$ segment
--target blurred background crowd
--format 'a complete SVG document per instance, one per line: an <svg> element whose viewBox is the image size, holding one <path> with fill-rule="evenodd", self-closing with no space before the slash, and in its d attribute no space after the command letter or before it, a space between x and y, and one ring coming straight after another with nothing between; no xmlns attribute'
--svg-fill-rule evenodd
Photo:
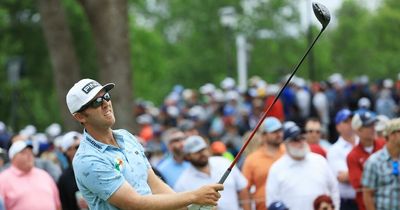
<svg viewBox="0 0 400 210"><path fill-rule="evenodd" d="M267 209L293 209L365 209L362 192L362 168L369 155L384 147L390 133L400 132L400 126L385 133L386 123L399 117L400 78L394 79L388 78L373 82L365 75L352 80L347 79L340 74L336 73L329 76L325 81L311 82L299 77L294 77L273 107L235 167L232 180L227 180L224 193L231 193L221 200L218 209ZM144 147L144 151L157 174L169 185L176 190L189 190L194 183L190 180L198 179L202 182L217 182L224 171L237 154L245 141L277 94L288 77L283 77L280 83L270 84L257 76L249 78L247 91L239 91L234 79L227 77L218 84L207 83L196 89L187 89L179 84L174 87L159 107L148 101L138 101L133 110L133 118L140 127L135 134ZM4 171L14 164L13 158L26 148L31 148L35 157L35 166L45 170L57 185L60 200L55 203L64 209L85 209L85 205L77 190L71 165L71 161L82 138L81 131L66 131L57 123L51 124L43 131L37 131L34 125L28 125L19 131L13 131L1 121L0 126L0 170ZM306 142L310 151L321 156L315 159L304 158L314 164L301 164L296 172L276 166L272 167L273 163L285 157L296 158L302 151L293 152L290 145L302 141ZM352 160L347 155L360 146L367 156L355 156L355 165L360 164L359 168L349 169ZM303 194L296 194L296 188L284 193L284 184L297 179L295 184ZM395 181L390 183L395 196L399 196L398 164ZM381 209L395 209L400 207L397 201L384 204ZM294 173L295 178L281 174L274 178L278 170L288 170L287 174ZM210 167L209 178L200 175L205 166ZM271 176L275 179L269 189L267 178ZM312 174L325 174L323 181ZM295 207L300 198L303 207ZM26 144L13 147L17 142L26 142ZM212 160L216 155L225 160ZM326 204L331 207L327 208L318 207ZM398 151L400 144L397 139L396 147ZM0 179L0 187L5 179ZM315 193L307 193L307 186L310 191ZM365 132L364 127L371 129ZM228 186L233 184L232 191ZM392 158L395 163L399 159ZM343 149L338 145L343 143ZM195 174L197 168L200 174Z"/></svg>

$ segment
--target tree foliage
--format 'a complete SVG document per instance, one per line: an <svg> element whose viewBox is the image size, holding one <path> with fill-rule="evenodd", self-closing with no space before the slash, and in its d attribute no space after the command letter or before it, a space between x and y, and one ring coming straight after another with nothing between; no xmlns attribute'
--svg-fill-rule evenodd
<svg viewBox="0 0 400 210"><path fill-rule="evenodd" d="M235 36L240 33L245 34L249 45L248 75L258 75L271 83L278 82L281 77L292 69L308 46L307 30L300 28L299 11L295 2L288 0L246 1L256 3L249 7L237 0L205 1L171 0L137 0L128 2L129 24L131 51L130 55L134 97L153 101L159 105L175 84L180 84L188 88L197 88L208 81L217 84L228 75L236 78L236 55ZM54 77L36 3L35 1L1 0L0 5L0 64L3 69L0 73L0 119L8 124L14 119L13 128L18 129L28 124L35 124L41 129L53 122L61 122L60 107L55 90ZM348 78L353 78L362 74L368 75L372 78L394 77L398 72L400 61L397 57L400 47L400 41L396 38L400 31L400 2L395 0L384 0L376 10L367 10L356 0L345 0L338 12L332 17L338 21L336 26L329 26L313 50L316 73L315 78L321 81L334 72L340 72ZM87 16L77 0L62 0L75 45L82 77L91 77L99 80L97 75L100 68L96 51L96 46ZM21 58L24 62L24 70L21 81L15 86L8 82L7 65L10 58ZM236 27L226 28L220 22L220 9L225 6L234 6L238 21ZM307 63L303 63L298 75L309 79ZM313 26L312 31L315 37L319 30L319 26ZM259 36L260 32L264 32L264 36ZM290 30L297 31L293 35ZM131 114L129 109L126 114Z"/></svg>

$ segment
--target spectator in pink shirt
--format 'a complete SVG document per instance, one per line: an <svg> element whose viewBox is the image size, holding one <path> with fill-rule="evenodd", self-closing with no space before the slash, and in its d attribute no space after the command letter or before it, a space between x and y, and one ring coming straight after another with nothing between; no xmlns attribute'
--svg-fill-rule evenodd
<svg viewBox="0 0 400 210"><path fill-rule="evenodd" d="M24 210L28 209L37 210L61 210L61 206L59 198L59 193L54 181L47 172L38 168L34 167L34 157L31 145L24 141L18 141L13 143L8 152L11 162L11 166L5 170L0 175L0 196L3 200L5 209L10 210Z"/></svg>

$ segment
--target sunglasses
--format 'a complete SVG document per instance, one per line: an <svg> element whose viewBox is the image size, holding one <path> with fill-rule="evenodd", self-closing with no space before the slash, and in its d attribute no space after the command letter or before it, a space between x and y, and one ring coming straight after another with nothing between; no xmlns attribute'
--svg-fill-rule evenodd
<svg viewBox="0 0 400 210"><path fill-rule="evenodd" d="M397 161L392 161L392 167L393 169L392 174L396 176L399 176L399 162Z"/></svg>
<svg viewBox="0 0 400 210"><path fill-rule="evenodd" d="M313 132L318 134L322 131L318 130L313 130L312 129L304 131L307 133L313 133Z"/></svg>
<svg viewBox="0 0 400 210"><path fill-rule="evenodd" d="M96 98L90 102L83 106L82 107L78 112L80 112L90 107L95 109L96 108L100 107L103 103L104 101L108 101L107 102L111 100L111 96L110 93L106 92L103 96L100 96Z"/></svg>

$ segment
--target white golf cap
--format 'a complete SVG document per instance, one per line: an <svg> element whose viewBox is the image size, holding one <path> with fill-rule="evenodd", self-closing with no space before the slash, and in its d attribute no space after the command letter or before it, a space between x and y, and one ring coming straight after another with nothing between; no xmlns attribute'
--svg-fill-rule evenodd
<svg viewBox="0 0 400 210"><path fill-rule="evenodd" d="M186 139L184 143L183 150L184 153L187 154L195 153L205 148L207 148L207 145L204 139L200 136L194 135L195 136L190 136L187 138Z"/></svg>
<svg viewBox="0 0 400 210"><path fill-rule="evenodd" d="M89 102L104 88L106 92L107 91L111 90L115 85L114 83L109 83L103 86L101 84L94 80L90 79L83 79L78 82L74 84L74 85L68 92L66 96L66 100L68 108L71 114L73 114L80 110L81 108Z"/></svg>
<svg viewBox="0 0 400 210"><path fill-rule="evenodd" d="M73 146L75 142L81 140L83 138L82 134L75 131L71 131L63 135L62 140L61 138L60 146L63 152L65 152L72 146Z"/></svg>
<svg viewBox="0 0 400 210"><path fill-rule="evenodd" d="M29 143L25 141L20 140L22 141L17 141L11 145L10 149L8 151L9 159L12 160L14 156L23 150L28 147L33 148L33 146Z"/></svg>

